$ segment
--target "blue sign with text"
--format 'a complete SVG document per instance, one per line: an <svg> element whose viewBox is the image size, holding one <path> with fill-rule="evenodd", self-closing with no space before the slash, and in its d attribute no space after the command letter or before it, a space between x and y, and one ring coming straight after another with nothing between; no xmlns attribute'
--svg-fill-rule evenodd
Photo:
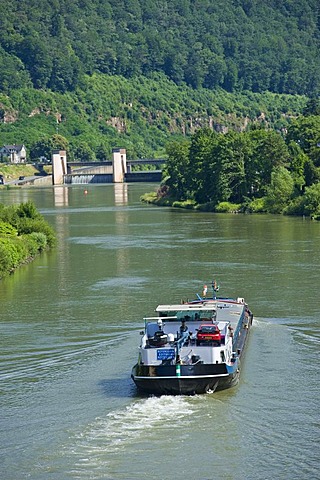
<svg viewBox="0 0 320 480"><path fill-rule="evenodd" d="M157 352L157 360L167 360L174 359L175 355L175 349L171 348L173 349L158 349Z"/></svg>

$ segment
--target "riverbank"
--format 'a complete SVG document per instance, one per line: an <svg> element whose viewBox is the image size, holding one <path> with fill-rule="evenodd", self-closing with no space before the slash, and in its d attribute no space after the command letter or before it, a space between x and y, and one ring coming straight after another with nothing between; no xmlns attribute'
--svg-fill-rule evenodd
<svg viewBox="0 0 320 480"><path fill-rule="evenodd" d="M179 201L168 195L163 189L165 187L160 187L157 192L149 192L144 194L139 198L142 202L159 206L165 206L197 211L217 213L257 213L264 214L268 213L275 214L275 212L269 211L267 202L265 197L259 198L243 203L237 204L229 202L219 202L217 205L212 202L204 204L199 204L192 199L188 199L183 201ZM313 220L320 221L320 196L313 192L317 187L310 187L310 194L312 205L312 210L308 203L308 195L305 197L300 197L301 203L295 211L286 210L281 214L286 215L308 217ZM278 211L276 214L279 215Z"/></svg>
<svg viewBox="0 0 320 480"><path fill-rule="evenodd" d="M32 261L38 255L45 250L52 248L56 242L56 236L54 231L50 225L46 222L33 203L29 201L18 205L13 205L7 206L0 203L0 279L12 273L19 267Z"/></svg>
<svg viewBox="0 0 320 480"><path fill-rule="evenodd" d="M29 177L41 175L46 174L51 174L52 169L51 165L42 166L41 171L36 165L32 164L16 164L0 163L0 176L2 176L4 182L2 186L13 181L22 177Z"/></svg>

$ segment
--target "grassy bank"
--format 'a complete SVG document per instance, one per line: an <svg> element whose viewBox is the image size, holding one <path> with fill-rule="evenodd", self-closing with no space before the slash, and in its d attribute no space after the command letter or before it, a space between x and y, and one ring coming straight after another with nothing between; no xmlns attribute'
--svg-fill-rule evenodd
<svg viewBox="0 0 320 480"><path fill-rule="evenodd" d="M21 164L13 165L4 163L0 163L0 175L4 176L5 183L6 182L17 179L21 176L31 176L39 174L39 170L33 165L29 164Z"/></svg>

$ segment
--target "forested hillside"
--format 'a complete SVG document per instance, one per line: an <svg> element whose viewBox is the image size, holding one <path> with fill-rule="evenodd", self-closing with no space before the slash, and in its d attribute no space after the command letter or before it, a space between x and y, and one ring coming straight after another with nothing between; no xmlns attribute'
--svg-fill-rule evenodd
<svg viewBox="0 0 320 480"><path fill-rule="evenodd" d="M203 89L196 90L186 86L179 87L162 74L158 73L147 78L142 76L129 79L123 77L95 74L84 78L81 86L73 92L62 93L29 88L12 90L9 96L0 93L0 144L24 144L27 148L28 159L33 161L43 156L51 160L52 148L62 148L67 150L69 158L84 161L110 159L112 148L120 146L126 149L130 159L163 157L168 141L177 140L190 136L199 128L208 127L224 133L229 130L242 131L255 124L280 130L286 127L302 111L306 104L306 97L263 93L228 93L221 89L214 91Z"/></svg>
<svg viewBox="0 0 320 480"><path fill-rule="evenodd" d="M269 91L283 93L312 95L318 93L320 83L319 32L319 0L169 0L49 0L0 0L0 89L5 92L22 87L47 88L61 92L73 90L80 85L84 75L96 72L111 75L121 75L128 78L138 75L147 76L156 71L162 72L177 84L185 83L194 88L202 87L212 89L220 87L230 92L241 89L257 92Z"/></svg>
<svg viewBox="0 0 320 480"><path fill-rule="evenodd" d="M137 0L5 0L0 1L0 144L26 144L29 161L44 157L51 158L52 148L67 148L69 158L80 160L98 160L110 157L112 148L116 146L126 147L130 158L162 156L169 141L188 137L200 128L207 127L225 134L228 130L243 131L256 125L285 132L293 119L303 112L309 98L319 95L320 77L320 45L318 0Z"/></svg>

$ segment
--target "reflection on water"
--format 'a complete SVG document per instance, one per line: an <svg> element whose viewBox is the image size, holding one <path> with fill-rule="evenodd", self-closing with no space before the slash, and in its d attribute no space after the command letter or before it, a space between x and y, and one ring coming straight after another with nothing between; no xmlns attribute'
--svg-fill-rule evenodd
<svg viewBox="0 0 320 480"><path fill-rule="evenodd" d="M54 205L57 207L65 207L69 205L68 194L69 191L68 187L64 186L54 186L53 190L54 194Z"/></svg>
<svg viewBox="0 0 320 480"><path fill-rule="evenodd" d="M128 184L126 183L119 183L114 185L114 195L115 205L126 205L128 202Z"/></svg>

